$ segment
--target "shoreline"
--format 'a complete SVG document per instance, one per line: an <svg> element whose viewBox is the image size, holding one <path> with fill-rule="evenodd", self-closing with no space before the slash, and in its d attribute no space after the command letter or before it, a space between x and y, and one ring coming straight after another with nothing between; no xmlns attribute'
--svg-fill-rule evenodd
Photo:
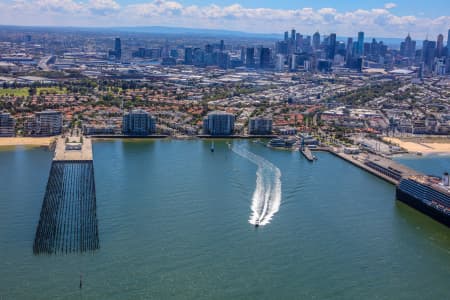
<svg viewBox="0 0 450 300"><path fill-rule="evenodd" d="M131 141L138 141L161 140L211 140L215 139L219 140L236 139L252 139L272 138L272 136L202 136L176 136L160 135L138 136L110 135L93 135L89 136L85 136L93 140L102 141L120 140ZM17 146L38 147L48 147L57 140L58 136L52 136L50 137L0 137L0 148L13 147Z"/></svg>
<svg viewBox="0 0 450 300"><path fill-rule="evenodd" d="M49 147L56 139L57 138L53 136L51 137L0 137L0 147L11 147L18 146L39 147Z"/></svg>
<svg viewBox="0 0 450 300"><path fill-rule="evenodd" d="M388 137L384 137L383 140L399 146L409 152L407 153L416 155L420 152L420 155L450 155L450 141L448 138L444 139L435 139L431 140L426 138L419 138L421 137L404 139Z"/></svg>

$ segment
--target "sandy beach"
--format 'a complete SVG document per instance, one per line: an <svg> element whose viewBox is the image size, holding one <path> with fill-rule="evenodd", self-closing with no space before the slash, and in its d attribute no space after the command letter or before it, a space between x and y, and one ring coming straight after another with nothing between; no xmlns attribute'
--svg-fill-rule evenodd
<svg viewBox="0 0 450 300"><path fill-rule="evenodd" d="M396 138L386 137L382 139L384 140L397 145L411 153L417 153L419 152L423 154L439 154L446 153L450 154L450 139L444 138L438 139L440 138L434 138L430 139L424 138L412 138L402 139Z"/></svg>
<svg viewBox="0 0 450 300"><path fill-rule="evenodd" d="M55 137L0 137L0 147L13 146L48 146L52 143L51 142L55 140Z"/></svg>

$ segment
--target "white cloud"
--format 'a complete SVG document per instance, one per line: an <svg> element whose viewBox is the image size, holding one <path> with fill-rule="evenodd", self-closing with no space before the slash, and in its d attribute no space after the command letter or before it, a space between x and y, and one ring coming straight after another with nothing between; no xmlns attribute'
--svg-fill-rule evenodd
<svg viewBox="0 0 450 300"><path fill-rule="evenodd" d="M17 10L18 15L23 11L28 11L35 10L37 14L44 12L58 12L62 13L67 12L79 12L83 10L83 4L79 3L72 0L38 0L30 1L20 0L16 0L11 3L11 5L6 5L6 9L10 8Z"/></svg>
<svg viewBox="0 0 450 300"><path fill-rule="evenodd" d="M357 9L349 11L340 11L331 7L327 7L316 10L308 7L296 9L248 8L238 4L224 6L213 4L201 6L197 5L184 6L181 2L169 0L154 0L143 3L137 3L120 6L115 0L55 0L10 0L5 5L4 0L0 0L0 19L2 24L21 25L59 25L82 26L108 26L120 24L122 26L148 26L155 25L237 30L252 32L272 33L281 32L287 29L296 28L298 32L309 34L319 29L323 33L335 32L339 35L353 35L359 30L365 31L368 36L401 37L410 32L418 38L424 37L427 33L434 34L446 31L450 23L450 16L446 15L435 18L427 18L419 14L407 16L396 15L389 10L396 7L396 3L387 3L382 7L370 9Z"/></svg>
<svg viewBox="0 0 450 300"><path fill-rule="evenodd" d="M88 2L88 6L90 9L101 10L119 10L120 8L120 4L113 0L91 0Z"/></svg>
<svg viewBox="0 0 450 300"><path fill-rule="evenodd" d="M384 6L384 8L389 9L395 8L397 5L397 4L390 2L392 3L386 3Z"/></svg>

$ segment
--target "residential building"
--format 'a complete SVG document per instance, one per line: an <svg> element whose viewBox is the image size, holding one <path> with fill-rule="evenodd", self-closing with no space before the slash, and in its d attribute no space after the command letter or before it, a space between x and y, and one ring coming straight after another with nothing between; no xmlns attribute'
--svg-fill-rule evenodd
<svg viewBox="0 0 450 300"><path fill-rule="evenodd" d="M254 135L260 135L271 134L272 132L272 120L271 118L261 117L254 117L249 120L248 129L248 133Z"/></svg>
<svg viewBox="0 0 450 300"><path fill-rule="evenodd" d="M8 113L1 113L0 111L0 137L11 137L15 135L15 119Z"/></svg>
<svg viewBox="0 0 450 300"><path fill-rule="evenodd" d="M203 130L205 134L215 135L219 136L224 135L232 135L234 128L234 123L235 119L234 115L226 112L220 111L214 111L209 113L204 119L203 122Z"/></svg>
<svg viewBox="0 0 450 300"><path fill-rule="evenodd" d="M25 135L36 136L51 136L58 135L62 133L63 119L62 113L58 111L47 110L40 112L36 112L34 117L28 118L25 122Z"/></svg>
<svg viewBox="0 0 450 300"><path fill-rule="evenodd" d="M122 130L123 135L130 135L143 136L152 134L156 132L156 119L146 111L138 109L139 110L133 110L130 112L126 112L123 117Z"/></svg>

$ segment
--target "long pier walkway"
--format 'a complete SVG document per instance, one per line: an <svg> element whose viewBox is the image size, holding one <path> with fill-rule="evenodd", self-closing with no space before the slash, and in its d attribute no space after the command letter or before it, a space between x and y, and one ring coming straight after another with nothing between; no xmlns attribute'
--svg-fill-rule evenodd
<svg viewBox="0 0 450 300"><path fill-rule="evenodd" d="M378 177L395 185L399 184L400 180L403 178L411 176L424 175L416 171L392 160L378 155L372 154L363 153L355 154L347 154L342 152L337 149L328 149L329 152L353 164L358 167L367 171Z"/></svg>
<svg viewBox="0 0 450 300"><path fill-rule="evenodd" d="M57 142L38 224L33 247L34 255L45 254L65 254L75 252L93 251L99 248L98 223L96 209L96 197L91 139L83 137L69 138L69 142L60 136Z"/></svg>

